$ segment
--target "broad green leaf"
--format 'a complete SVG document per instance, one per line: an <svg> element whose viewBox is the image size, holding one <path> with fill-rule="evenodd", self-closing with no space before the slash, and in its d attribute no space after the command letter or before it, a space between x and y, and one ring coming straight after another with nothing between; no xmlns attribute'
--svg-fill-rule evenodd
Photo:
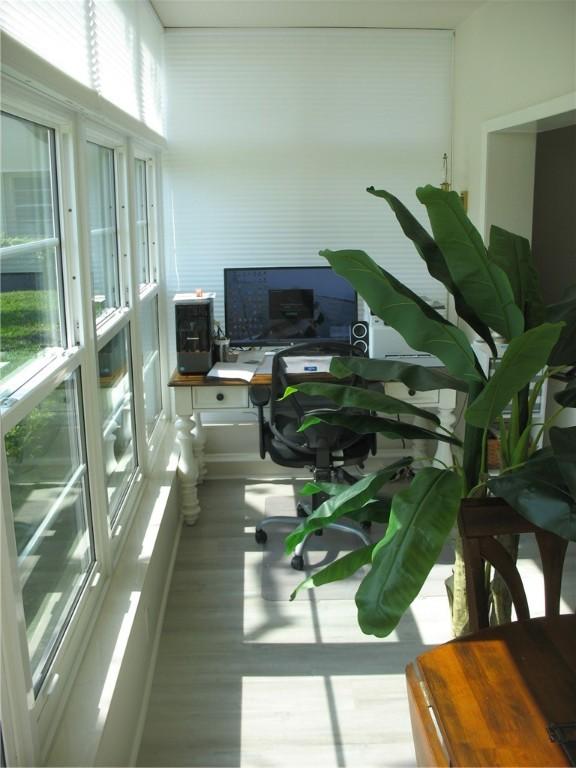
<svg viewBox="0 0 576 768"><path fill-rule="evenodd" d="M557 342L562 328L561 324L552 324L546 323L527 331L511 341L493 375L482 392L467 409L465 416L467 423L480 428L488 428L507 405L515 394L528 385L530 381L545 365L551 350Z"/></svg>
<svg viewBox="0 0 576 768"><path fill-rule="evenodd" d="M484 377L477 365L476 358L464 333L445 319L399 281L379 266L363 251L346 250L334 252L326 250L320 252L336 272L348 280L367 303L372 311L401 334L412 348L437 356L454 376L467 382L480 380Z"/></svg>
<svg viewBox="0 0 576 768"><path fill-rule="evenodd" d="M389 523L385 536L374 548L372 559L372 568L363 580L356 594L359 624L363 632L381 637L391 633L420 590L455 522L462 494L462 481L454 471L426 468L417 473L410 487L394 495Z"/></svg>
<svg viewBox="0 0 576 768"><path fill-rule="evenodd" d="M290 600L294 600L296 596L302 589L306 589L345 579L351 576L363 566L370 563L373 549L375 545L372 544L353 550L329 565L301 582L290 595Z"/></svg>
<svg viewBox="0 0 576 768"><path fill-rule="evenodd" d="M436 414L428 412L402 400L387 395L382 391L377 391L359 387L346 386L341 384L314 382L309 382L287 387L282 398L286 398L297 392L312 396L321 396L327 398L342 407L360 408L369 411L376 411L380 413L409 414L439 424L440 420Z"/></svg>
<svg viewBox="0 0 576 768"><path fill-rule="evenodd" d="M441 249L453 279L460 290L466 303L484 323L509 341L521 334L524 328L523 312L515 304L512 288L506 273L489 259L486 249L478 232L468 218L456 192L447 192L428 185L415 191L418 198L426 207L431 224L435 241Z"/></svg>
<svg viewBox="0 0 576 768"><path fill-rule="evenodd" d="M318 483L311 481L305 484L298 492L302 495L313 495L317 493L325 493L330 496L337 495L348 488L350 485L338 483Z"/></svg>
<svg viewBox="0 0 576 768"><path fill-rule="evenodd" d="M563 428L557 427L552 427L549 432L550 443L560 471L572 496L573 501L576 507L576 426Z"/></svg>
<svg viewBox="0 0 576 768"><path fill-rule="evenodd" d="M566 292L562 299L559 303L552 305L547 308L546 318L548 322L558 322L563 321L565 325L557 344L551 353L548 362L551 366L559 366L566 365L571 366L576 365L576 286L571 286Z"/></svg>
<svg viewBox="0 0 576 768"><path fill-rule="evenodd" d="M349 487L346 491L326 500L303 521L285 540L286 554L290 553L309 533L324 527L350 512L355 511L374 500L376 494L384 484L392 480L400 469L408 465L412 461L411 457L406 457L374 473L369 474Z"/></svg>
<svg viewBox="0 0 576 768"><path fill-rule="evenodd" d="M330 372L335 378L346 378L351 374L358 375L367 381L392 382L401 382L410 389L418 391L427 391L441 389L451 389L468 393L468 384L461 379L455 378L441 368L416 365L397 361L354 357L356 358L332 358Z"/></svg>
<svg viewBox="0 0 576 768"><path fill-rule="evenodd" d="M525 238L493 225L490 232L488 255L491 260L505 271L510 281L516 305L524 312L527 330L544 322L546 311L541 292L539 277L533 260L529 241Z"/></svg>
<svg viewBox="0 0 576 768"><path fill-rule="evenodd" d="M351 511L347 513L346 517L359 523L365 522L384 523L388 523L391 509L392 497L387 498L379 498L367 503L360 509L355 511Z"/></svg>
<svg viewBox="0 0 576 768"><path fill-rule="evenodd" d="M466 494L478 484L480 473L484 431L468 424L466 424L463 446L462 459L462 469L464 477L465 491Z"/></svg>
<svg viewBox="0 0 576 768"><path fill-rule="evenodd" d="M532 424L528 423L521 434L514 440L510 441L510 465L515 465L525 462L529 453L532 428Z"/></svg>
<svg viewBox="0 0 576 768"><path fill-rule="evenodd" d="M557 392L554 396L554 400L564 407L569 407L573 408L576 407L576 377L568 382L564 390Z"/></svg>
<svg viewBox="0 0 576 768"><path fill-rule="evenodd" d="M433 239L421 224L403 204L394 196L384 190L376 190L371 187L366 190L371 194L386 200L394 213L404 233L414 244L418 252L426 264L430 275L442 283L454 298L455 307L458 314L479 336L487 342L494 356L496 356L496 349L489 329L466 303L458 287L453 280L441 250Z"/></svg>
<svg viewBox="0 0 576 768"><path fill-rule="evenodd" d="M310 481L303 486L298 493L301 495L313 495L317 493L323 493L329 496L337 496L350 488L350 483L327 483ZM369 509L370 503L364 506L362 511L366 510L367 516L359 515L353 519L370 520L382 523L380 510L375 507ZM412 464L413 458L408 456L401 459L401 465L394 464L395 474L391 478L392 481L396 480L400 473ZM378 518L374 516L375 514L379 516Z"/></svg>
<svg viewBox="0 0 576 768"><path fill-rule="evenodd" d="M379 433L391 439L431 439L456 445L460 445L458 438L443 432L435 432L419 426L382 417L372 416L353 415L329 411L323 411L307 417L301 425L298 431L303 431L309 427L319 423L325 423L346 428L358 434L363 434Z"/></svg>
<svg viewBox="0 0 576 768"><path fill-rule="evenodd" d="M556 459L550 450L546 449L537 453L519 468L508 471L488 481L488 486L494 494L503 498L519 513L534 524L569 540L576 541L576 504L573 494L569 491Z"/></svg>

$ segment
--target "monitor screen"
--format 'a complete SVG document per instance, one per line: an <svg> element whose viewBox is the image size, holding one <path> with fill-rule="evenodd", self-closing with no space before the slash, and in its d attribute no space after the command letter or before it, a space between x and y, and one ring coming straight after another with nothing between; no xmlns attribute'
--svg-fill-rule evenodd
<svg viewBox="0 0 576 768"><path fill-rule="evenodd" d="M225 306L226 333L234 346L269 346L293 344L310 339L332 341L350 341L350 325L357 320L357 296L351 285L329 267L273 267L269 268L229 268L224 270Z"/></svg>

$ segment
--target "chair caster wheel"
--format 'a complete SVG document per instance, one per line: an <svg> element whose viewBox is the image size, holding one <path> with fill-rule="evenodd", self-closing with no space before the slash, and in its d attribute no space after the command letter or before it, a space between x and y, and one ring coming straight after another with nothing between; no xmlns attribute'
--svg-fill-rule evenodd
<svg viewBox="0 0 576 768"><path fill-rule="evenodd" d="M267 536L266 532L262 529L256 529L255 534L255 539L256 543L260 544L264 544L267 540Z"/></svg>
<svg viewBox="0 0 576 768"><path fill-rule="evenodd" d="M302 555L294 555L291 561L291 566L294 570L301 571L304 569L304 560Z"/></svg>
<svg viewBox="0 0 576 768"><path fill-rule="evenodd" d="M298 503L296 507L297 516L300 518L304 518L308 517L308 513L305 507L302 503Z"/></svg>

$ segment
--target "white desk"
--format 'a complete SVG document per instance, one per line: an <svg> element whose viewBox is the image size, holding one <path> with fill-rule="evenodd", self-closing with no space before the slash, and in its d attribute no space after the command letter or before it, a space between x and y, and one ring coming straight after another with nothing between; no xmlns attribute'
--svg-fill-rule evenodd
<svg viewBox="0 0 576 768"><path fill-rule="evenodd" d="M204 375L195 374L185 375L174 372L168 385L174 388L177 436L181 451L178 470L181 483L181 505L185 522L190 526L196 522L200 513L197 491L197 487L206 473L204 453L205 439L201 416L202 412L234 411L250 409L249 386L270 384L270 374L256 374L249 385L244 381L227 379L223 380L206 379ZM449 430L454 426L456 395L454 390L435 390L424 392L415 392L399 382L385 383L385 392L391 396L410 402L416 406L436 411L442 427ZM452 465L451 447L448 443L438 441L433 460L436 466ZM426 441L417 440L413 443L415 456L424 456ZM321 376L310 374L311 380L326 379Z"/></svg>

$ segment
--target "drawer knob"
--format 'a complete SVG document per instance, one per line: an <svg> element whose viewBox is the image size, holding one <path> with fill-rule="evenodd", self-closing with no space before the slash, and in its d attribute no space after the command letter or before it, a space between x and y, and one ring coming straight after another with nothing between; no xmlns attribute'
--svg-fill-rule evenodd
<svg viewBox="0 0 576 768"><path fill-rule="evenodd" d="M221 402L222 401L224 400L224 394L220 392L216 395L216 399Z"/></svg>

